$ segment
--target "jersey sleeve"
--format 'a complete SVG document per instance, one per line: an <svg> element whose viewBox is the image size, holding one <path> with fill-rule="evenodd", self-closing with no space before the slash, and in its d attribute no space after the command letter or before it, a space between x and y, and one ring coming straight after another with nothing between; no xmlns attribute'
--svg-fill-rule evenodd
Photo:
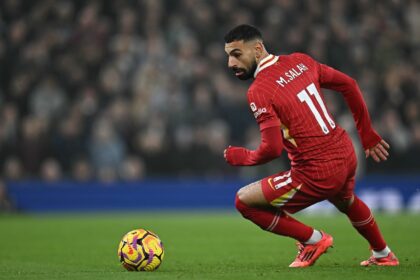
<svg viewBox="0 0 420 280"><path fill-rule="evenodd" d="M372 127L371 121L367 107L359 87L354 79L343 73L333 68L323 64L318 64L320 87L330 89L341 93L343 96L352 113L358 132L360 139L365 150L371 148L380 142L381 138Z"/></svg>
<svg viewBox="0 0 420 280"><path fill-rule="evenodd" d="M248 91L248 102L250 109L256 120L259 126L261 131L267 128L281 125L280 119L278 117L273 107L272 98L271 93L260 90L253 88Z"/></svg>
<svg viewBox="0 0 420 280"><path fill-rule="evenodd" d="M257 165L265 163L270 161L277 157L281 154L283 147L282 141L278 141L283 137L279 128L274 127L270 127L261 131L261 142L257 150L251 150L241 147L231 147L231 146L226 149L226 153L225 158L228 163L234 166L246 166Z"/></svg>

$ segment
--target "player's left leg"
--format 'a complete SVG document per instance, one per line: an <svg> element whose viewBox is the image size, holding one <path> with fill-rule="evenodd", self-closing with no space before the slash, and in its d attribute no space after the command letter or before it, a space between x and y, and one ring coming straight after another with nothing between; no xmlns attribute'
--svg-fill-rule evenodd
<svg viewBox="0 0 420 280"><path fill-rule="evenodd" d="M338 210L347 215L350 221L355 228L369 243L373 250L378 251L384 250L387 246L385 241L380 231L372 213L368 206L361 200L356 195L352 195L349 199L339 199L335 197L328 200L335 205Z"/></svg>
<svg viewBox="0 0 420 280"><path fill-rule="evenodd" d="M371 257L367 260L360 263L363 266L377 265L384 266L394 266L399 265L399 261L387 245L384 239L372 213L368 206L359 198L354 194L347 198L341 198L339 193L336 197L330 199L329 201L335 205L338 210L347 215L354 228L369 242L372 253Z"/></svg>
<svg viewBox="0 0 420 280"><path fill-rule="evenodd" d="M286 175L290 176L290 172L285 172L264 179L246 186L239 190L235 202L236 207L243 216L256 224L264 230L297 239L299 251L295 261L289 266L294 267L303 267L312 265L328 248L332 246L332 237L300 222L293 218L284 211L284 208L289 203L294 206L288 211L295 212L317 202L304 199L301 193L296 196L297 190L302 189L302 185L295 180L295 184L290 184L292 180L287 181L287 177L282 186L284 188L280 190L274 188L269 190L275 192L274 196L278 199L273 203L281 203L283 207L274 206L270 198L267 202L267 197L263 190L272 182L274 178L279 178Z"/></svg>

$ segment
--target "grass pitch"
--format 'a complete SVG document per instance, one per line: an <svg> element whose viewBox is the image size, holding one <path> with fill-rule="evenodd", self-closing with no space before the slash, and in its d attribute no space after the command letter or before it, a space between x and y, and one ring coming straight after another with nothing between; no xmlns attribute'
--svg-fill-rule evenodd
<svg viewBox="0 0 420 280"><path fill-rule="evenodd" d="M181 213L148 213L47 215L26 216L22 215L0 215L0 279L159 279L306 279L420 279L420 216L399 215L393 216L376 216L389 244L399 257L401 265L397 267L378 267L364 268L359 266L359 262L368 257L368 245L352 228L345 217L341 215L326 217L298 216L301 220L326 231L334 236L335 246L326 254L322 256L314 266L304 269L292 269L287 267L297 254L293 240L277 236L263 231L234 212L197 212L193 214ZM165 247L165 258L161 267L156 272L126 272L119 263L116 252L120 238L127 232L136 228L143 228L152 230L160 236Z"/></svg>

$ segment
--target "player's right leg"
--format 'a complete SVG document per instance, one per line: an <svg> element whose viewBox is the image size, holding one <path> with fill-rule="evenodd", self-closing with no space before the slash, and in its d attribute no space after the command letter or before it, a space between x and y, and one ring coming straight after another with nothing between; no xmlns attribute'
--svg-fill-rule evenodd
<svg viewBox="0 0 420 280"><path fill-rule="evenodd" d="M264 179L241 188L238 192L235 203L237 209L243 216L256 224L264 230L277 234L297 239L299 252L295 260L289 267L304 267L312 265L328 248L332 246L333 241L331 236L314 229L296 220L290 216L283 210L285 206L288 211L295 212L317 202L309 200L308 202L308 197L302 197L301 194L297 195L297 191L303 187L298 180L294 180L294 185L290 177L290 172L285 172ZM279 188L271 188L267 190L269 184L276 178L284 178ZM274 200L268 199L264 193L273 191ZM273 203L281 204L284 207L274 207ZM288 203L294 206L291 209L287 208Z"/></svg>
<svg viewBox="0 0 420 280"><path fill-rule="evenodd" d="M236 195L235 204L237 210L241 213L244 218L248 219L257 225L262 229L277 234L290 237L302 242L307 241L311 236L314 230L310 227L297 221L288 215L281 209L274 207L267 202L262 191L261 181L257 181L240 189Z"/></svg>

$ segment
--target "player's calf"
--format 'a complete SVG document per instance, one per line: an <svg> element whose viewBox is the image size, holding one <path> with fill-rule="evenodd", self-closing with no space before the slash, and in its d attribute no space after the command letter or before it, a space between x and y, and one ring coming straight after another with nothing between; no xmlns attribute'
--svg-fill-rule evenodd
<svg viewBox="0 0 420 280"><path fill-rule="evenodd" d="M246 204L241 200L239 195L236 195L235 201L235 205L236 209L240 212L243 217L249 220L250 220L261 228L261 229L266 230L270 224L271 222L272 217L266 213L261 209L249 206Z"/></svg>

